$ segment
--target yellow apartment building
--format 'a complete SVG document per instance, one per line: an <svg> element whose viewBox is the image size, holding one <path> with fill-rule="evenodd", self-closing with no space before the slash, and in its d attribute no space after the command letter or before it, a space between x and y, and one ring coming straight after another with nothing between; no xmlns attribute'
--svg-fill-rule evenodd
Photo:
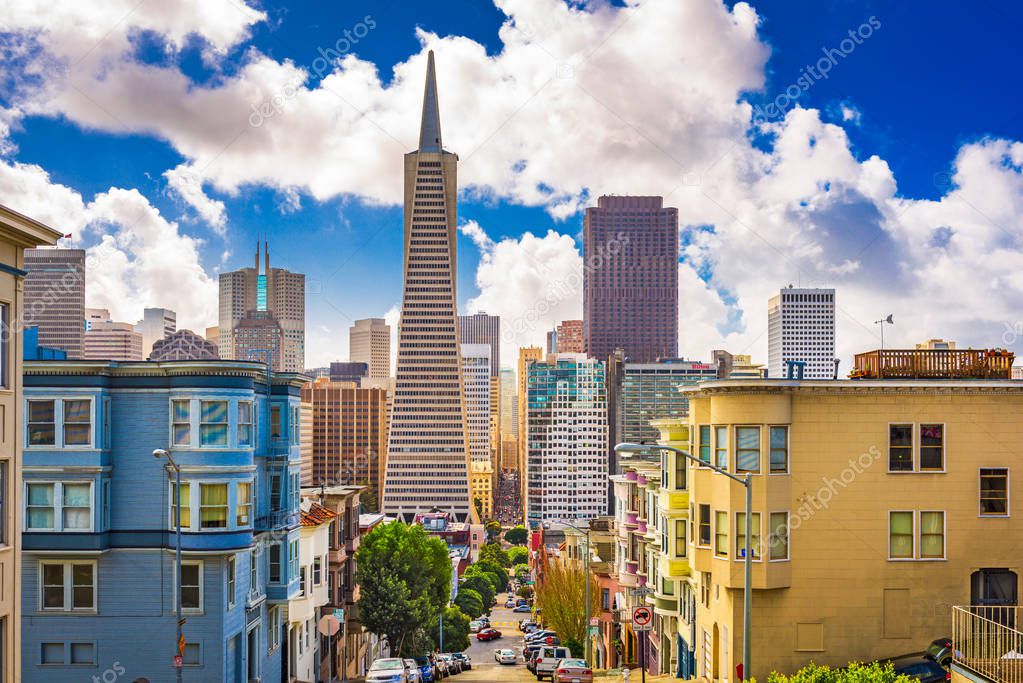
<svg viewBox="0 0 1023 683"><path fill-rule="evenodd" d="M749 379L712 381L681 389L689 399L690 450L697 457L753 478L752 665L749 673L763 681L771 670L791 673L810 661L836 666L923 650L932 639L951 635L952 605L1018 604L1019 575L1023 568L1023 515L1012 507L1023 498L1019 474L1023 444L1023 382L979 379L786 381ZM717 681L732 679L742 654L744 488L709 469L689 466L690 565L695 589L695 675Z"/></svg>
<svg viewBox="0 0 1023 683"><path fill-rule="evenodd" d="M481 504L481 521L492 519L494 515L494 491L493 487L494 469L490 462L482 461L472 461L470 465L470 493L474 506L477 499Z"/></svg>

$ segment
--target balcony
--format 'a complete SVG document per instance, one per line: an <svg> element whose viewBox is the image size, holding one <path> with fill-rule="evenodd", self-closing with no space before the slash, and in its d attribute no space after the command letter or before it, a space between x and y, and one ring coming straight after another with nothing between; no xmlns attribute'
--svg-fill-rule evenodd
<svg viewBox="0 0 1023 683"><path fill-rule="evenodd" d="M665 489L660 489L658 496L658 501L659 509L666 514L676 513L677 514L683 514L688 511L689 503L689 496L687 491L673 491Z"/></svg>
<svg viewBox="0 0 1023 683"><path fill-rule="evenodd" d="M277 510L256 518L254 527L257 532L292 528L298 526L300 519L299 511L285 510Z"/></svg>
<svg viewBox="0 0 1023 683"><path fill-rule="evenodd" d="M982 679L996 683L1023 683L1023 633L1020 629L1020 620L1023 616L1023 608L1016 606L975 606L954 606L952 614L953 672L973 680Z"/></svg>
<svg viewBox="0 0 1023 683"><path fill-rule="evenodd" d="M855 379L1010 379L1014 353L999 349L970 349L960 350L916 349L912 350L875 350L855 355L854 368L849 377Z"/></svg>

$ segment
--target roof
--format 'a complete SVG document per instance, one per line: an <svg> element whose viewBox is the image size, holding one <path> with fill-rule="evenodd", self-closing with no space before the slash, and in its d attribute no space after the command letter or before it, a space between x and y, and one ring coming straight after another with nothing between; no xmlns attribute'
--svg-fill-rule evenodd
<svg viewBox="0 0 1023 683"><path fill-rule="evenodd" d="M418 152L442 152L441 132L434 57L432 49L428 54L428 59L419 144Z"/></svg>
<svg viewBox="0 0 1023 683"><path fill-rule="evenodd" d="M1004 379L902 379L824 379L818 380L762 379L747 378L743 379L724 379L704 381L697 385L681 385L678 390L692 399L714 393L781 392L798 391L819 393L824 391L853 393L872 390L877 391L906 389L918 392L933 391L945 391L952 389L998 390L1008 392L1023 392L1023 381Z"/></svg>
<svg viewBox="0 0 1023 683"><path fill-rule="evenodd" d="M365 513L359 515L359 525L361 529L366 529L371 528L387 520L384 514L380 513Z"/></svg>
<svg viewBox="0 0 1023 683"><path fill-rule="evenodd" d="M304 502L302 506L301 523L303 527L317 527L331 522L337 517L336 513L314 501L308 501L308 510Z"/></svg>

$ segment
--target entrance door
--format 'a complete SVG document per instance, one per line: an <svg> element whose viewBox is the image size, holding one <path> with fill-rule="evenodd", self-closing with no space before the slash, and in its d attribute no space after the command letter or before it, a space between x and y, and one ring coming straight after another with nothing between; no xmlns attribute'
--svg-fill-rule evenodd
<svg viewBox="0 0 1023 683"><path fill-rule="evenodd" d="M259 678L259 656L260 652L259 643L259 629L258 626L248 631L247 638L247 652L248 656L247 661L248 662L247 669L248 680L254 680Z"/></svg>
<svg viewBox="0 0 1023 683"><path fill-rule="evenodd" d="M971 577L971 603L974 607L974 611L984 617L1010 627L1015 627L1014 610L1002 608L1018 605L1018 581L1015 572L1002 568L986 568L974 572Z"/></svg>

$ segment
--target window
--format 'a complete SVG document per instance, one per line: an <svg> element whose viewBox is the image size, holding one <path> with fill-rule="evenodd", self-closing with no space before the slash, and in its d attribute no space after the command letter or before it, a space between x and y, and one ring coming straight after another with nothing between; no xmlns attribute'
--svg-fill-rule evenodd
<svg viewBox="0 0 1023 683"><path fill-rule="evenodd" d="M238 401L238 443L239 447L247 447L252 445L252 401Z"/></svg>
<svg viewBox="0 0 1023 683"><path fill-rule="evenodd" d="M299 595L303 597L306 593L306 589L307 567L302 566L300 570L300 576Z"/></svg>
<svg viewBox="0 0 1023 683"><path fill-rule="evenodd" d="M246 527L251 525L252 496L252 482L239 482L237 485L237 503L236 526L241 527Z"/></svg>
<svg viewBox="0 0 1023 683"><path fill-rule="evenodd" d="M227 565L226 569L227 573L227 600L229 608L236 603L236 556L230 556L227 560Z"/></svg>
<svg viewBox="0 0 1023 683"><path fill-rule="evenodd" d="M318 586L322 584L322 570L321 559L322 558L318 557L313 558L312 573L313 584Z"/></svg>
<svg viewBox="0 0 1023 683"><path fill-rule="evenodd" d="M944 433L942 424L920 424L919 470L939 471L944 469Z"/></svg>
<svg viewBox="0 0 1023 683"><path fill-rule="evenodd" d="M289 545L289 577L293 580L298 574L299 548L298 541L292 541Z"/></svg>
<svg viewBox="0 0 1023 683"><path fill-rule="evenodd" d="M55 484L30 484L25 485L27 489L26 506L26 530L51 530L55 529L54 500L54 494Z"/></svg>
<svg viewBox="0 0 1023 683"><path fill-rule="evenodd" d="M172 400L172 443L176 446L191 446L190 400Z"/></svg>
<svg viewBox="0 0 1023 683"><path fill-rule="evenodd" d="M920 519L920 533L919 546L921 559L944 559L945 554L944 541L944 511L922 511L919 513Z"/></svg>
<svg viewBox="0 0 1023 683"><path fill-rule="evenodd" d="M0 545L7 545L8 531L7 527L9 511L8 512L7 501L8 463L5 461L0 461ZM0 640L0 667L3 666L2 654L3 652L2 648L3 642ZM2 638L3 632L0 632L0 639Z"/></svg>
<svg viewBox="0 0 1023 683"><path fill-rule="evenodd" d="M682 558L686 556L687 546L686 521L680 519L675 521L675 557Z"/></svg>
<svg viewBox="0 0 1023 683"><path fill-rule="evenodd" d="M91 526L91 483L66 483L62 484L63 498L62 510L63 526L64 530L88 530Z"/></svg>
<svg viewBox="0 0 1023 683"><path fill-rule="evenodd" d="M980 473L980 486L979 490L980 512L981 516L1008 516L1009 512L1008 497L1008 488L1009 472L1007 468L981 468Z"/></svg>
<svg viewBox="0 0 1023 683"><path fill-rule="evenodd" d="M270 546L269 551L269 581L273 583L279 583L281 580L281 546L275 543Z"/></svg>
<svg viewBox="0 0 1023 683"><path fill-rule="evenodd" d="M711 461L711 427L707 425L699 425L699 432L700 436L699 443L699 458L701 461L709 464Z"/></svg>
<svg viewBox="0 0 1023 683"><path fill-rule="evenodd" d="M92 482L50 482L48 483L26 483L25 531L90 531L92 527Z"/></svg>
<svg viewBox="0 0 1023 683"><path fill-rule="evenodd" d="M291 439L291 444L296 445L300 444L300 432L299 428L300 420L300 406L295 405L291 409L291 420L289 426L289 431Z"/></svg>
<svg viewBox="0 0 1023 683"><path fill-rule="evenodd" d="M728 550L728 536L727 532L728 528L727 516L727 512L719 511L715 511L715 554L719 556L727 556Z"/></svg>
<svg viewBox="0 0 1023 683"><path fill-rule="evenodd" d="M95 609L95 564L91 562L41 562L41 587L40 606L43 611L90 611Z"/></svg>
<svg viewBox="0 0 1023 683"><path fill-rule="evenodd" d="M203 590L202 581L202 561L184 561L181 567L181 605L183 610L196 612L201 611L203 602L202 595Z"/></svg>
<svg viewBox="0 0 1023 683"><path fill-rule="evenodd" d="M228 514L228 484L209 484L201 483L200 488L200 528L204 529L219 528L227 528Z"/></svg>
<svg viewBox="0 0 1023 683"><path fill-rule="evenodd" d="M891 511L889 515L889 559L912 559L914 555L913 513L909 511Z"/></svg>
<svg viewBox="0 0 1023 683"><path fill-rule="evenodd" d="M913 466L912 452L913 448L913 424L894 424L889 426L889 471L913 471Z"/></svg>
<svg viewBox="0 0 1023 683"><path fill-rule="evenodd" d="M722 469L727 469L728 465L728 438L727 440L728 430L726 426L715 427L715 465Z"/></svg>
<svg viewBox="0 0 1023 683"><path fill-rule="evenodd" d="M661 482L661 488L665 489L668 488L668 451L663 451L661 455L661 464L660 468Z"/></svg>
<svg viewBox="0 0 1023 683"><path fill-rule="evenodd" d="M9 325L9 305L3 302L0 306L0 386L6 389L10 389L9 376L9 367L11 360L9 356L10 350L9 342L11 331ZM2 659L0 659L0 665L4 665Z"/></svg>
<svg viewBox="0 0 1023 683"><path fill-rule="evenodd" d="M269 647L271 651L279 647L281 640L281 607L274 606L270 610L270 625L268 637Z"/></svg>
<svg viewBox="0 0 1023 683"><path fill-rule="evenodd" d="M201 663L201 658L200 643L188 643L186 642L182 660L183 665L188 666L199 666Z"/></svg>
<svg viewBox="0 0 1023 683"><path fill-rule="evenodd" d="M228 447L228 401L201 401L200 445L204 447Z"/></svg>
<svg viewBox="0 0 1023 683"><path fill-rule="evenodd" d="M760 473L760 427L753 427L736 427L736 472Z"/></svg>
<svg viewBox="0 0 1023 683"><path fill-rule="evenodd" d="M91 444L91 400L87 399L63 400L63 446L87 446Z"/></svg>
<svg viewBox="0 0 1023 683"><path fill-rule="evenodd" d="M277 513L281 508L281 485L282 481L280 473L272 473L270 479L270 510Z"/></svg>
<svg viewBox="0 0 1023 683"><path fill-rule="evenodd" d="M41 664L46 665L63 665L65 662L64 658L65 652L64 643L60 642L57 643L51 642L41 644Z"/></svg>
<svg viewBox="0 0 1023 683"><path fill-rule="evenodd" d="M111 482L108 478L102 482L102 495L103 499L102 506L102 528L109 531L111 524L111 509L112 505Z"/></svg>
<svg viewBox="0 0 1023 683"><path fill-rule="evenodd" d="M711 517L709 504L700 504L699 509L699 536L698 545L705 547L710 547L711 543Z"/></svg>
<svg viewBox="0 0 1023 683"><path fill-rule="evenodd" d="M279 439L281 436L281 410L279 405L272 405L270 409L270 435L272 439Z"/></svg>
<svg viewBox="0 0 1023 683"><path fill-rule="evenodd" d="M29 445L56 445L55 410L55 400L29 400L27 409L28 421L28 436L27 441Z"/></svg>
<svg viewBox="0 0 1023 683"><path fill-rule="evenodd" d="M250 564L249 591L253 595L260 595L258 576L258 562L256 553L253 551L249 553Z"/></svg>
<svg viewBox="0 0 1023 683"><path fill-rule="evenodd" d="M788 470L788 426L772 426L770 429L770 473L786 473Z"/></svg>
<svg viewBox="0 0 1023 683"><path fill-rule="evenodd" d="M191 484L188 482L181 483L180 496L181 529L186 529L191 528L191 511L190 498ZM177 513L178 507L176 493L176 483L172 482L170 485L170 495L169 497L171 528L176 528L177 524Z"/></svg>
<svg viewBox="0 0 1023 683"><path fill-rule="evenodd" d="M753 560L757 561L761 559L761 536L760 513L753 512L750 517L751 523L750 549ZM735 532L736 543L735 558L745 559L746 531L746 512L736 513L736 534Z"/></svg>
<svg viewBox="0 0 1023 683"><path fill-rule="evenodd" d="M675 489L681 491L687 489L687 458L680 454L675 454Z"/></svg>
<svg viewBox="0 0 1023 683"><path fill-rule="evenodd" d="M769 560L789 560L789 541L788 537L789 529L789 512L771 512L769 518L770 529L769 538Z"/></svg>
<svg viewBox="0 0 1023 683"><path fill-rule="evenodd" d="M112 422L111 403L111 399L105 398L103 402L103 422L102 447L107 448L112 448L112 437L111 426Z"/></svg>
<svg viewBox="0 0 1023 683"><path fill-rule="evenodd" d="M94 643L70 643L70 650L71 654L70 663L73 665L95 665L96 661L95 654L95 647Z"/></svg>

